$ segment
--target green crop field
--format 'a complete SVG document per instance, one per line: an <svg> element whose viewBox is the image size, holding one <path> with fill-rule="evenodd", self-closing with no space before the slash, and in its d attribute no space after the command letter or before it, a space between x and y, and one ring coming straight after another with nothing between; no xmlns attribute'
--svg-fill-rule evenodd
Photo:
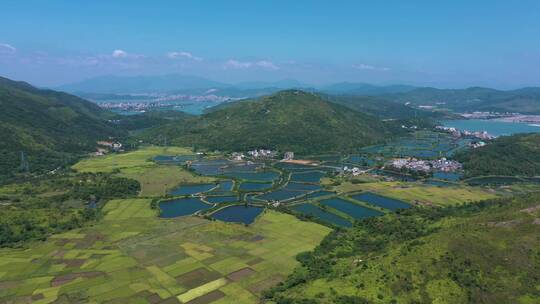
<svg viewBox="0 0 540 304"><path fill-rule="evenodd" d="M301 221L290 215L267 210L250 226L205 220L197 217L186 217L169 220L159 219L156 211L150 208L150 199L124 199L109 201L104 208L105 218L94 226L52 236L47 241L30 243L27 249L0 249L0 302L21 302L50 303L54 301L68 303L81 302L153 303L165 300L175 303L258 303L260 293L284 279L298 263L294 258L298 253L311 250L330 232L329 228L313 223Z"/></svg>
<svg viewBox="0 0 540 304"><path fill-rule="evenodd" d="M113 154L101 157L88 158L81 161L72 167L79 172L113 172L118 171L119 176L135 179L140 183L141 187L140 196L160 196L165 195L167 191L180 184L191 183L204 183L216 181L210 177L198 176L176 165L161 165L154 163L151 159L156 156L161 155L189 155L194 153L190 149L178 147L160 147L153 146L142 148L136 151L122 154Z"/></svg>
<svg viewBox="0 0 540 304"><path fill-rule="evenodd" d="M463 203L495 198L496 194L477 187L470 187L465 185L461 185L454 187L440 187L425 185L419 183L401 182L372 182L357 184L353 184L349 182L345 182L338 186L334 187L334 190L343 193L362 191L367 191L413 203L415 202L426 205L438 205L442 206L463 204Z"/></svg>

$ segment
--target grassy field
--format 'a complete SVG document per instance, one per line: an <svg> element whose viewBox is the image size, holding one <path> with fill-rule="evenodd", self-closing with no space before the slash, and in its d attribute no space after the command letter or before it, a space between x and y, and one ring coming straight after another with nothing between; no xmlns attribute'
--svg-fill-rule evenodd
<svg viewBox="0 0 540 304"><path fill-rule="evenodd" d="M46 241L29 244L29 249L0 249L0 302L21 302L50 303L54 301L67 303L80 302L153 303L165 300L171 303L258 303L260 293L285 278L297 264L295 257L298 253L313 249L330 230L326 227L312 223L300 221L292 216L267 210L250 227L189 217L167 220L157 218L155 210L150 209L150 199L111 200L105 207L105 219L94 226L55 235Z"/></svg>
<svg viewBox="0 0 540 304"><path fill-rule="evenodd" d="M360 303L518 303L526 304L540 303L539 283L540 257L540 195L524 198L509 199L499 204L486 205L482 207L458 207L441 218L435 208L425 209L426 213L412 212L398 216L391 214L378 218L377 222L363 225L342 233L326 242L326 247L317 249L310 259L304 259L305 263L301 269L297 269L295 280L300 283L278 291L274 297L282 303L311 303L315 304Z"/></svg>
<svg viewBox="0 0 540 304"><path fill-rule="evenodd" d="M379 182L355 184L349 182L345 182L340 185L334 187L334 190L342 193L363 191L367 191L409 202L415 202L426 205L453 205L493 198L497 196L493 192L489 192L481 188L470 187L465 185L461 185L457 187L438 187L416 183L402 182Z"/></svg>
<svg viewBox="0 0 540 304"><path fill-rule="evenodd" d="M160 196L165 195L167 191L180 184L189 183L204 183L216 181L211 177L198 176L186 170L179 166L171 165L159 165L150 160L157 155L188 155L193 153L190 149L178 147L157 147L153 146L142 148L132 152L121 154L113 154L104 156L85 159L74 165L72 168L80 172L118 172L119 176L135 179L141 184L141 191L140 196Z"/></svg>

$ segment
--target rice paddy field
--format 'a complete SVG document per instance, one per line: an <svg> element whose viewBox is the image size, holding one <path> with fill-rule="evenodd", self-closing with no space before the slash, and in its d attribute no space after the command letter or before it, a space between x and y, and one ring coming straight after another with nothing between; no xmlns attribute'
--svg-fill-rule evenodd
<svg viewBox="0 0 540 304"><path fill-rule="evenodd" d="M53 303L99 303L103 302L124 303L258 303L261 292L283 280L298 263L294 258L298 253L311 250L330 232L330 228L314 223L301 221L290 215L267 210L258 216L253 224L248 226L187 216L174 219L161 219L157 217L157 211L150 208L150 199L124 199L109 201L104 208L105 218L96 225L52 236L47 241L31 243L27 249L0 249L0 303Z"/></svg>
<svg viewBox="0 0 540 304"><path fill-rule="evenodd" d="M160 147L152 146L150 147L144 147L136 151L120 154L112 154L101 157L94 157L85 159L74 165L72 168L80 172L90 172L94 173L103 172L116 172L120 176L135 179L141 184L141 191L140 196L161 196L166 194L170 190L181 184L190 184L216 182L215 178L197 175L177 165L165 164L153 160L160 155L192 155L193 153L190 149L178 147Z"/></svg>
<svg viewBox="0 0 540 304"><path fill-rule="evenodd" d="M461 185L458 187L441 187L412 182L397 182L372 182L356 184L345 182L333 189L341 193L370 192L410 203L416 203L424 205L437 205L441 206L450 205L454 205L494 198L498 195L492 191L487 190L483 188Z"/></svg>

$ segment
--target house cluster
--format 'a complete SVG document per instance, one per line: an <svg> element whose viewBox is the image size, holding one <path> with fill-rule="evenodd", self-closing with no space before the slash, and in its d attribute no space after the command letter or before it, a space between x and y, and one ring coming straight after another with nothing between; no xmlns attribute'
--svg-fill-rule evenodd
<svg viewBox="0 0 540 304"><path fill-rule="evenodd" d="M267 159L274 158L277 156L278 152L276 151L265 149L254 149L256 150L248 151L247 153L250 157L254 158L258 158Z"/></svg>
<svg viewBox="0 0 540 304"><path fill-rule="evenodd" d="M462 169L462 165L459 162L442 158L435 160L421 160L414 158L397 158L390 161L389 165L397 169L403 169L403 168L414 171L428 172L432 171L453 172Z"/></svg>
<svg viewBox="0 0 540 304"><path fill-rule="evenodd" d="M101 156L111 151L117 152L121 152L125 150L123 150L123 146L120 142L114 141L97 141L96 144L98 145L97 150L94 154L94 155L99 156Z"/></svg>
<svg viewBox="0 0 540 304"><path fill-rule="evenodd" d="M357 176L361 174L365 173L369 170L361 170L360 168L356 167L352 167L344 166L342 170L343 174L350 174L353 176Z"/></svg>
<svg viewBox="0 0 540 304"><path fill-rule="evenodd" d="M469 143L469 146L474 149L482 147L486 145L487 144L483 141L477 141Z"/></svg>
<svg viewBox="0 0 540 304"><path fill-rule="evenodd" d="M490 135L488 132L484 131L477 131L473 132L466 130L459 130L453 127L440 126L436 126L436 129L444 131L450 133L455 137L471 137L483 140L490 140L495 138L495 136Z"/></svg>

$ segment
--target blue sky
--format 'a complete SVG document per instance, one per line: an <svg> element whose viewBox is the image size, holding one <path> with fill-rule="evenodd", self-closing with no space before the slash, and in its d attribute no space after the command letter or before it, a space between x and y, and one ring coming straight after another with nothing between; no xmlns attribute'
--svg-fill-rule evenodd
<svg viewBox="0 0 540 304"><path fill-rule="evenodd" d="M319 84L343 81L355 81L379 84L400 83L446 87L459 87L477 85L505 88L540 85L540 1L405 1L172 1L19 1L3 0L0 12L0 75L31 82L37 85L58 85L100 75L150 75L174 73L201 76L225 82L268 81L293 78L305 82Z"/></svg>

